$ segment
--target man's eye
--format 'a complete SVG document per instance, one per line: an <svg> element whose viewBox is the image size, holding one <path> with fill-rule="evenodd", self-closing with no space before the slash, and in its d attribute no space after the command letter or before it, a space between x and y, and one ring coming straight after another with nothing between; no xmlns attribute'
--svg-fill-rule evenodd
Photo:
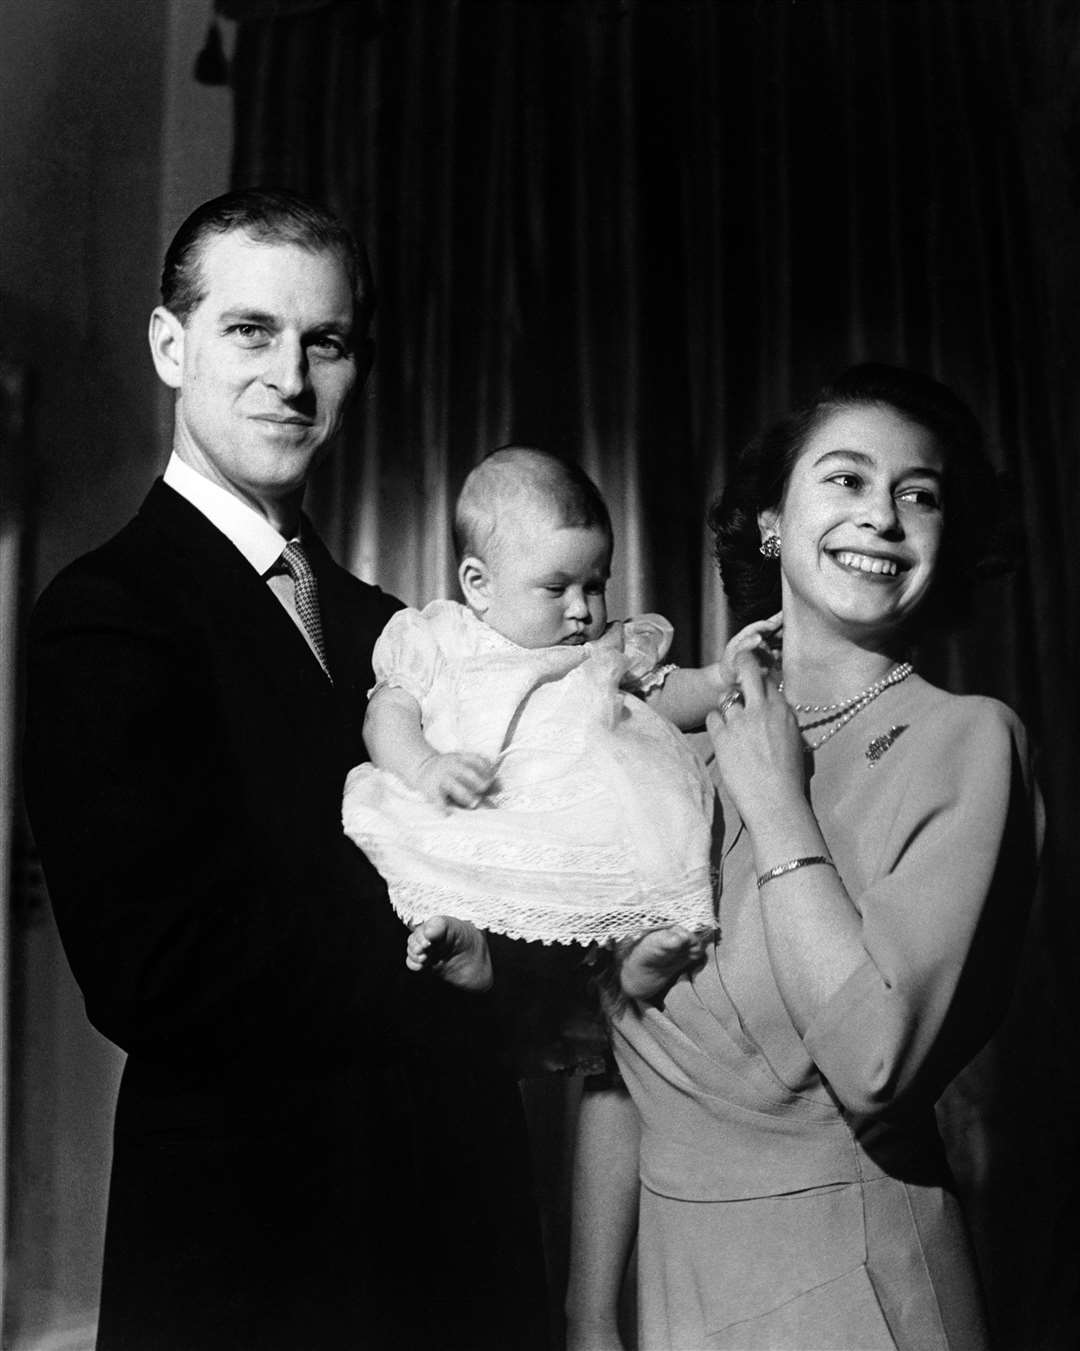
<svg viewBox="0 0 1080 1351"><path fill-rule="evenodd" d="M323 336L311 341L309 348L320 356L336 360L344 357L348 354L348 350L343 342L333 337Z"/></svg>
<svg viewBox="0 0 1080 1351"><path fill-rule="evenodd" d="M265 338L266 331L259 325L247 323L229 325L227 334L237 337L244 345L254 345Z"/></svg>

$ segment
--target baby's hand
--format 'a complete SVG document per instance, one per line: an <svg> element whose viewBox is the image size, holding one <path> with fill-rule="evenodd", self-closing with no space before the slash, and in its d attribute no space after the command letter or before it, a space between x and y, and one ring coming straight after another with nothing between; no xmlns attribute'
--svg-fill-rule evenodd
<svg viewBox="0 0 1080 1351"><path fill-rule="evenodd" d="M405 963L410 970L419 971L426 969L457 988L479 992L489 989L493 978L489 951L485 935L470 922L438 915L412 928L407 942Z"/></svg>
<svg viewBox="0 0 1080 1351"><path fill-rule="evenodd" d="M490 789L495 779L495 767L484 757L474 753L455 753L435 754L425 761L416 775L415 788L431 801L443 805L454 805L464 808L475 808Z"/></svg>
<svg viewBox="0 0 1080 1351"><path fill-rule="evenodd" d="M628 997L646 1002L661 999L680 974L701 964L706 956L708 933L700 930L691 931L677 924L666 928L651 930L618 946L616 956L621 991Z"/></svg>
<svg viewBox="0 0 1080 1351"><path fill-rule="evenodd" d="M752 651L766 668L770 668L775 664L779 638L783 623L782 613L778 612L767 619L755 622L746 626L729 639L721 659L714 667L718 688L721 692L728 692L736 682L735 660L741 652Z"/></svg>

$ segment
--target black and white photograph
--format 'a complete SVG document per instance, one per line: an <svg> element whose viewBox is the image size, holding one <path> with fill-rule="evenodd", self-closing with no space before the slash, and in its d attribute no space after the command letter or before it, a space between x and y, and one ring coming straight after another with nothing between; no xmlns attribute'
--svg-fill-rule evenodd
<svg viewBox="0 0 1080 1351"><path fill-rule="evenodd" d="M6 1351L1073 1351L1080 1339L1080 335L1080 5L1060 0L0 0L0 1346Z"/></svg>

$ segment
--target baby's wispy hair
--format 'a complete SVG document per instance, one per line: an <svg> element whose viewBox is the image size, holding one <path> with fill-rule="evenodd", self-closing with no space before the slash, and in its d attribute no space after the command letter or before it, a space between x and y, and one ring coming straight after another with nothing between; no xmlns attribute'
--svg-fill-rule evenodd
<svg viewBox="0 0 1080 1351"><path fill-rule="evenodd" d="M472 555L487 560L500 543L500 531L514 513L546 514L560 527L602 528L611 542L613 535L609 512L597 486L578 464L547 451L526 445L507 445L494 450L469 473L458 497L454 521L454 540L459 559Z"/></svg>

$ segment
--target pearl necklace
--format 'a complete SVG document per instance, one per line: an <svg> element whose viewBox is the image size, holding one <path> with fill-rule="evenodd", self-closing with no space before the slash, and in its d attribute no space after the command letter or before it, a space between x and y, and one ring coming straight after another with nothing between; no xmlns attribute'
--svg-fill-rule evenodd
<svg viewBox="0 0 1080 1351"><path fill-rule="evenodd" d="M830 728L816 740L806 743L809 750L816 751L845 725L889 687L905 680L914 671L911 662L904 662L892 669L887 675L847 701L825 705L810 705L795 703L790 705L795 713L826 713L831 715L799 727L804 732L824 722L835 720ZM778 690L783 691L782 679Z"/></svg>

